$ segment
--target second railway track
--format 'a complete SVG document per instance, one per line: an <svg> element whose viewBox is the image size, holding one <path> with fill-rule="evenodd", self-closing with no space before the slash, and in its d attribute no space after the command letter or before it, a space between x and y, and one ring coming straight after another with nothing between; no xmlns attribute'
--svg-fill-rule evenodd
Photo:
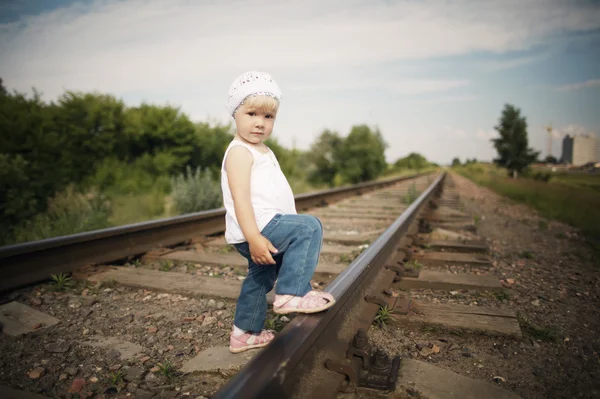
<svg viewBox="0 0 600 399"><path fill-rule="evenodd" d="M2 385L56 397L70 397L69 389L81 396L140 397L288 398L370 397L384 393L400 398L406 394L401 375L410 376L411 362L386 353L386 348L374 348L366 336L376 316L385 323L425 323L451 328L483 330L492 334L521 335L515 316L510 310L437 305L411 300L410 289L417 294L423 289L500 291L499 280L484 273L489 264L484 243L472 239L473 218L463 212L446 174L432 174L398 182L357 197L328 199L312 199L312 206L327 202L336 204L307 211L323 220L325 241L312 286L332 292L338 303L324 314L283 318L268 315L272 326L284 329L267 348L234 356L227 352L228 332L231 327L235 302L245 274L244 260L217 235L216 221L208 221L204 236L190 233L190 227L181 228L159 248L141 235L136 244L145 249L142 257L117 266L97 265L77 269L63 246L60 258L70 264L47 269L43 273L73 270L78 280L77 287L54 293L57 283L8 290L1 319L15 329L14 338L2 339ZM5 283L4 289L40 280L42 275L29 262L30 277ZM483 389L488 397L517 397L503 390L474 383L471 389ZM115 243L122 254L133 242ZM26 256L22 247L20 253L13 248L12 256ZM114 257L109 244L105 243L106 253ZM169 236L166 223L160 237ZM43 262L45 257L39 256L34 262Z"/></svg>

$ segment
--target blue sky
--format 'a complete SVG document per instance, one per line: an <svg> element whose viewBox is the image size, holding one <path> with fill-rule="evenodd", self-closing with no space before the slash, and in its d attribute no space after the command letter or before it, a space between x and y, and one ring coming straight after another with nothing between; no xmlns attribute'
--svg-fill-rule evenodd
<svg viewBox="0 0 600 399"><path fill-rule="evenodd" d="M386 153L389 162L416 150L435 162L448 163L454 157L490 160L496 155L490 142L503 105L508 102L520 108L529 123L530 146L547 154L547 134L543 126L553 123L553 154L560 157L560 140L567 132L600 134L600 2L580 0L511 0L499 1L427 0L369 1L365 0L245 1L238 0L206 1L176 0L71 1L0 0L0 74L7 88L30 93L34 86L46 100L54 100L67 90L108 92L135 106L143 102L177 105L195 121L230 122L226 109L227 89L235 77L246 70L263 70L271 73L282 89L284 97L273 134L285 145L306 149L325 128L347 135L352 125L363 123L379 127L389 146Z"/></svg>

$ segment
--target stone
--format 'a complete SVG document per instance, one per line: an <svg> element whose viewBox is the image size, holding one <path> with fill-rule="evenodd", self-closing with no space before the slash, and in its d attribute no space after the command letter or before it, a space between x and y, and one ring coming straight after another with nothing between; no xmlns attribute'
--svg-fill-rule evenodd
<svg viewBox="0 0 600 399"><path fill-rule="evenodd" d="M45 373L45 369L42 367L36 367L28 373L29 378L34 379L38 379L44 375Z"/></svg>
<svg viewBox="0 0 600 399"><path fill-rule="evenodd" d="M430 356L430 355L434 353L433 349L428 347L424 347L420 350L419 354L424 357Z"/></svg>
<svg viewBox="0 0 600 399"><path fill-rule="evenodd" d="M117 358L121 356L121 354L118 350L114 349L110 349L112 350L108 351L107 356L110 360L111 359Z"/></svg>
<svg viewBox="0 0 600 399"><path fill-rule="evenodd" d="M225 307L225 303L223 302L219 302L216 304L216 308L219 310L224 309Z"/></svg>
<svg viewBox="0 0 600 399"><path fill-rule="evenodd" d="M66 367L64 370L67 374L71 376L75 376L77 373L77 369L73 367Z"/></svg>
<svg viewBox="0 0 600 399"><path fill-rule="evenodd" d="M209 326L217 322L217 318L212 316L206 316L202 324L203 328L205 326Z"/></svg>
<svg viewBox="0 0 600 399"><path fill-rule="evenodd" d="M34 331L42 327L47 327L55 325L59 320L56 318L39 311L21 303L13 301L0 306L0 325L2 325L2 332L15 337Z"/></svg>
<svg viewBox="0 0 600 399"><path fill-rule="evenodd" d="M148 332L149 334L153 334L157 332L157 327L153 326L152 326L148 328Z"/></svg>
<svg viewBox="0 0 600 399"><path fill-rule="evenodd" d="M80 378L81 379L75 379L72 384L68 391L68 393L77 393L81 391L85 386L85 384L86 384L84 379Z"/></svg>
<svg viewBox="0 0 600 399"><path fill-rule="evenodd" d="M150 373L147 373L144 379L145 382L151 385L157 385L161 383L160 379L152 372L148 372ZM156 367L157 369L159 368L157 367Z"/></svg>
<svg viewBox="0 0 600 399"><path fill-rule="evenodd" d="M116 364L114 365L109 367L110 372L111 371L115 371L119 370L122 366L121 364Z"/></svg>
<svg viewBox="0 0 600 399"><path fill-rule="evenodd" d="M51 375L47 375L41 379L39 385L40 392L51 393L52 389L54 385L54 377Z"/></svg>
<svg viewBox="0 0 600 399"><path fill-rule="evenodd" d="M98 378L94 376L95 377L92 377L88 380L92 383L96 383L98 382Z"/></svg>
<svg viewBox="0 0 600 399"><path fill-rule="evenodd" d="M110 350L114 349L120 353L120 358L125 360L129 359L133 359L140 353L142 353L143 349L140 345L115 337L94 336L90 336L86 342L85 340L82 344L89 346L96 347L100 347Z"/></svg>
<svg viewBox="0 0 600 399"><path fill-rule="evenodd" d="M216 305L216 301L214 299L210 299L208 302L208 306L212 308L214 308Z"/></svg>
<svg viewBox="0 0 600 399"><path fill-rule="evenodd" d="M139 389L135 392L135 397L139 399L150 399L154 397L156 393L155 392L151 392Z"/></svg>
<svg viewBox="0 0 600 399"><path fill-rule="evenodd" d="M31 296L29 300L30 304L34 306L38 306L42 305L42 299L36 296Z"/></svg>
<svg viewBox="0 0 600 399"><path fill-rule="evenodd" d="M251 350L235 354L231 353L228 346L222 346L209 348L200 353L196 356L182 365L181 371L185 373L198 371L203 372L234 372L240 369L259 352L256 350Z"/></svg>
<svg viewBox="0 0 600 399"><path fill-rule="evenodd" d="M130 382L140 378L144 371L143 369L137 366L132 366L134 367L129 368L126 373L124 377L124 381Z"/></svg>
<svg viewBox="0 0 600 399"><path fill-rule="evenodd" d="M68 374L66 373L61 373L59 376L59 381L63 381L67 379L68 378Z"/></svg>
<svg viewBox="0 0 600 399"><path fill-rule="evenodd" d="M70 348L70 344L67 342L63 340L58 340L58 341L45 345L45 350L52 353L62 353L67 352Z"/></svg>

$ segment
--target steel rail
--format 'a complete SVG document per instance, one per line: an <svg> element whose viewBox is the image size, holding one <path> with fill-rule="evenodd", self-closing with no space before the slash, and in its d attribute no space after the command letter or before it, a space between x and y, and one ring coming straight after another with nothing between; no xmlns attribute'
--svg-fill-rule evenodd
<svg viewBox="0 0 600 399"><path fill-rule="evenodd" d="M93 231L0 247L0 292L47 280L51 274L68 272L87 264L100 264L142 254L159 246L169 246L178 244L197 236L219 233L225 231L224 208L211 210ZM295 196L296 206L298 210L325 205L353 195L357 195L430 173L422 173L409 176L391 178Z"/></svg>
<svg viewBox="0 0 600 399"><path fill-rule="evenodd" d="M397 245L419 213L434 194L439 193L446 175L445 171L393 222L391 226L349 265L325 290L336 298L336 304L326 312L315 315L300 315L293 319L279 335L221 388L212 398L226 399L241 398L247 399L260 398L333 398L346 378L343 375L326 369L325 364L326 360L343 361L350 341L359 328L368 328L380 306L365 301L365 295L381 293L384 288L390 287L394 273L385 269L384 265L397 257Z"/></svg>

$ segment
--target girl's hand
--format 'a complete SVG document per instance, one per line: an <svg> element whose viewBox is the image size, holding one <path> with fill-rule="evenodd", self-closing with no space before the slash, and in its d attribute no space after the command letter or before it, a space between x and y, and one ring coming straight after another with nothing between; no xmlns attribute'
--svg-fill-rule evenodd
<svg viewBox="0 0 600 399"><path fill-rule="evenodd" d="M262 265L269 264L277 264L270 253L276 254L278 251L271 243L268 239L261 235L258 235L256 238L249 242L249 247L251 258L254 263Z"/></svg>

